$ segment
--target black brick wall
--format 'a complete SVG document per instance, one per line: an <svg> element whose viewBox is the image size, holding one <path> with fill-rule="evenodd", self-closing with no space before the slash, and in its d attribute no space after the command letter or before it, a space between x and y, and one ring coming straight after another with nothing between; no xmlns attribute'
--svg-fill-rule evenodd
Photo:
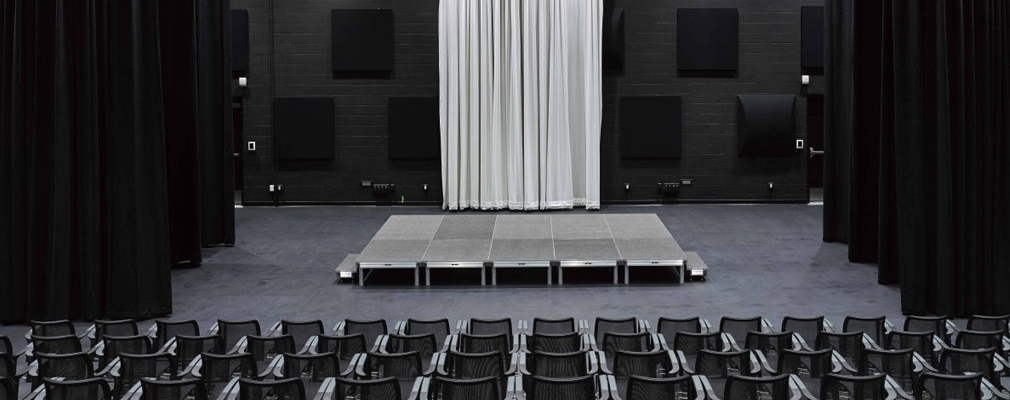
<svg viewBox="0 0 1010 400"><path fill-rule="evenodd" d="M800 84L800 6L824 4L818 0L614 0L626 13L626 51L624 72L604 77L601 196L604 202L705 201L804 201L807 195L805 153L782 159L741 159L736 156L736 94L797 94L797 133L805 135L806 93L822 93L822 77L814 75L812 85L804 90ZM437 0L273 0L273 37L271 41L271 0L232 0L232 7L250 11L250 62L249 87L243 90L245 140L257 140L258 151L245 154L244 201L249 204L277 201L289 203L342 203L375 201L371 189L360 188L360 180L396 184L396 202L402 195L407 202L441 202L439 162L389 160L386 149L386 104L390 96L438 96ZM336 8L392 8L395 13L395 69L390 79L334 79L330 65L330 10ZM734 77L679 77L676 68L676 11L678 7L738 7L740 22L740 66ZM624 160L619 157L616 105L620 96L650 94L683 95L684 153L680 160ZM336 157L332 162L294 163L273 162L271 150L271 100L273 96L325 96L335 98ZM655 188L657 182L674 182L682 178L693 178L695 186L682 188L679 194L661 199ZM266 188L271 184L284 185L283 193L271 195ZM775 191L767 190L768 181L775 181ZM624 191L625 182L633 185L632 191ZM430 185L426 194L420 186Z"/></svg>

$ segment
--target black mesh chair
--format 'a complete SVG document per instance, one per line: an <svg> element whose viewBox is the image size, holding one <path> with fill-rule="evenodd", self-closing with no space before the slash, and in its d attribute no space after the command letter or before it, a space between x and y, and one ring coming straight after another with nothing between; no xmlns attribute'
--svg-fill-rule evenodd
<svg viewBox="0 0 1010 400"><path fill-rule="evenodd" d="M389 377L395 377L399 383L401 393L410 393L416 378L429 374L422 367L420 355L416 352L409 353L390 354L368 353L364 360L359 362L357 374L360 378L371 379L377 379Z"/></svg>
<svg viewBox="0 0 1010 400"><path fill-rule="evenodd" d="M0 354L0 380L5 379L18 380L20 377L16 367L16 363L13 358L10 354Z"/></svg>
<svg viewBox="0 0 1010 400"><path fill-rule="evenodd" d="M503 334L510 338L510 342L513 334L512 322L510 318L497 319L491 320L485 319L471 318L468 323L467 328L467 333L478 335L492 335Z"/></svg>
<svg viewBox="0 0 1010 400"><path fill-rule="evenodd" d="M748 332L745 342L745 348L756 352L765 369L774 374L775 368L778 364L781 353L786 350L803 350L796 348L793 339L793 333L790 331L782 332Z"/></svg>
<svg viewBox="0 0 1010 400"><path fill-rule="evenodd" d="M52 336L44 336L32 335L31 340L33 344L33 354L43 353L56 354L66 354L82 352L82 347L78 336L72 335Z"/></svg>
<svg viewBox="0 0 1010 400"><path fill-rule="evenodd" d="M503 354L507 354L511 353L512 347L509 340L509 336L504 334L490 335L479 335L460 333L458 339L458 345L456 350L462 353L480 353L499 352Z"/></svg>
<svg viewBox="0 0 1010 400"><path fill-rule="evenodd" d="M357 334L348 336L338 336L320 335L314 353L318 354L331 353L335 354L340 363L340 369L345 370L356 363L356 356L367 352L366 342L363 334Z"/></svg>
<svg viewBox="0 0 1010 400"><path fill-rule="evenodd" d="M32 386L33 389L39 386L44 378L62 378L68 380L80 380L94 378L94 370L91 356L85 353L58 354L38 353L36 355L38 363L37 376L38 379L33 379Z"/></svg>
<svg viewBox="0 0 1010 400"><path fill-rule="evenodd" d="M495 352L475 354L467 354L451 351L446 354L444 362L439 366L436 372L439 375L455 379L471 379L491 377L496 377L500 378L512 372L507 370L506 361L500 352Z"/></svg>
<svg viewBox="0 0 1010 400"><path fill-rule="evenodd" d="M668 351L640 352L633 352L618 350L613 358L611 371L619 394L627 398L629 381L630 377L642 377L665 378L673 375L675 366L674 361Z"/></svg>
<svg viewBox="0 0 1010 400"><path fill-rule="evenodd" d="M533 376L526 376L523 382L523 389L526 400L595 400L600 398L596 380L593 376L586 376L575 378L552 378Z"/></svg>
<svg viewBox="0 0 1010 400"><path fill-rule="evenodd" d="M931 332L942 339L945 343L950 343L950 334L947 327L948 318L945 316L908 316L905 320L903 330L909 332Z"/></svg>
<svg viewBox="0 0 1010 400"><path fill-rule="evenodd" d="M984 331L1000 331L1006 334L1008 330L1008 324L1010 324L1010 315L990 316L974 315L969 318L967 322L967 330Z"/></svg>
<svg viewBox="0 0 1010 400"><path fill-rule="evenodd" d="M865 348L863 339L864 333L860 331L854 332L841 332L843 333L821 331L817 336L815 349L820 350L827 349L831 349L835 351L851 366L857 364L860 356Z"/></svg>
<svg viewBox="0 0 1010 400"><path fill-rule="evenodd" d="M844 319L842 330L844 332L862 332L874 342L881 347L885 347L886 336L886 317L855 317L849 316Z"/></svg>
<svg viewBox="0 0 1010 400"><path fill-rule="evenodd" d="M603 349L604 353L608 359L613 359L617 351L644 352L655 350L657 346L653 343L652 336L648 333L644 332L640 333L617 333L609 332L604 334Z"/></svg>
<svg viewBox="0 0 1010 400"><path fill-rule="evenodd" d="M74 380L62 380L48 379L44 378L45 392L45 398L48 400L113 400L115 399L110 390L106 381L101 378L94 378Z"/></svg>
<svg viewBox="0 0 1010 400"><path fill-rule="evenodd" d="M887 334L886 344L885 348L890 349L901 349L912 348L915 352L931 361L936 361L933 346L933 332L916 332L892 331Z"/></svg>
<svg viewBox="0 0 1010 400"><path fill-rule="evenodd" d="M336 378L334 389L334 399L376 400L405 400L405 396L401 395L401 387L400 383L396 377L389 377L385 378L368 380L353 380L341 378Z"/></svg>
<svg viewBox="0 0 1010 400"><path fill-rule="evenodd" d="M243 337L250 336L261 336L261 327L259 322L255 320L241 321L234 321L218 320L217 325L218 330L217 333L222 337L226 351L231 351Z"/></svg>
<svg viewBox="0 0 1010 400"><path fill-rule="evenodd" d="M886 375L882 374L877 374L865 376L854 376L833 374L829 374L824 377L820 391L820 400L884 400L888 398L886 386Z"/></svg>
<svg viewBox="0 0 1010 400"><path fill-rule="evenodd" d="M621 319L596 318L593 332L596 342L595 344L597 349L603 349L604 346L603 341L605 334L610 333L639 333L639 324L637 318L631 317L633 318Z"/></svg>
<svg viewBox="0 0 1010 400"><path fill-rule="evenodd" d="M722 351L724 347L719 333L692 333L682 332L676 336L673 345L673 349L676 353L680 361L683 368L690 373L691 369L696 364L697 356L703 350L718 351Z"/></svg>
<svg viewBox="0 0 1010 400"><path fill-rule="evenodd" d="M701 375L706 377L710 382L712 387L716 393L723 393L727 377L735 375L742 375L753 376L760 373L760 368L751 362L750 351L744 350L740 351L718 352L707 350L700 350L692 371L682 365L682 369L690 375Z"/></svg>
<svg viewBox="0 0 1010 400"><path fill-rule="evenodd" d="M39 336L50 337L71 335L72 336L77 336L75 327L72 322L68 320L46 321L34 321L28 321L32 331L31 334L34 336Z"/></svg>
<svg viewBox="0 0 1010 400"><path fill-rule="evenodd" d="M400 353L415 352L419 353L423 365L429 365L433 355L437 349L436 335L430 334L412 335L407 335L389 334L386 343L385 348L381 350L387 353Z"/></svg>
<svg viewBox="0 0 1010 400"><path fill-rule="evenodd" d="M156 347L161 348L170 340L178 335L184 335L192 337L200 336L199 325L197 321L193 320L171 322L159 320L155 322L156 332L154 339L154 343Z"/></svg>
<svg viewBox="0 0 1010 400"><path fill-rule="evenodd" d="M203 353L201 357L201 368L192 374L201 378L206 386L209 398L218 398L233 378L249 378L258 380L263 378L256 368L256 363L251 354L221 354Z"/></svg>
<svg viewBox="0 0 1010 400"><path fill-rule="evenodd" d="M313 337L325 334L323 322L319 320L311 321L295 321L281 320L281 334L289 335L293 338L295 345L301 348Z"/></svg>
<svg viewBox="0 0 1010 400"><path fill-rule="evenodd" d="M787 350L783 351L778 360L777 374L788 374L797 377L811 393L820 393L822 379L827 375L831 373L839 373L843 371L833 371L832 353L832 349L825 349L814 351L801 351Z"/></svg>
<svg viewBox="0 0 1010 400"><path fill-rule="evenodd" d="M351 335L360 334L364 335L365 342L367 349L372 349L377 339L381 336L388 334L387 325L385 320L364 321L358 320L351 320L349 319L344 321L344 335Z"/></svg>
<svg viewBox="0 0 1010 400"><path fill-rule="evenodd" d="M552 319L534 318L531 334L566 335L564 334L578 333L575 318L557 319Z"/></svg>
<svg viewBox="0 0 1010 400"><path fill-rule="evenodd" d="M733 375L727 377L723 391L718 393L724 393L723 399L730 400L789 400L792 396L792 391L789 383L790 377L787 375L780 375L768 377L751 377L745 376Z"/></svg>
<svg viewBox="0 0 1010 400"><path fill-rule="evenodd" d="M956 347L964 349L981 349L992 348L997 349L997 353L1004 354L1004 331L995 330L991 331L962 330L958 334L955 341Z"/></svg>
<svg viewBox="0 0 1010 400"><path fill-rule="evenodd" d="M540 333L535 333L527 338L527 351L532 352L539 351L553 353L568 353L583 350L582 341L582 335L575 332L569 333L554 334Z"/></svg>
<svg viewBox="0 0 1010 400"><path fill-rule="evenodd" d="M656 330L665 339L666 343L671 344L676 340L676 336L680 333L702 333L704 328L700 317L683 319L663 318L658 319Z"/></svg>
<svg viewBox="0 0 1010 400"><path fill-rule="evenodd" d="M445 348L446 339L451 333L451 327L448 319L430 320L424 320L408 319L403 327L403 333L407 335L416 335L431 334L435 335L437 348L440 351Z"/></svg>
<svg viewBox="0 0 1010 400"><path fill-rule="evenodd" d="M0 378L0 400L20 400L18 384L12 379Z"/></svg>
<svg viewBox="0 0 1010 400"><path fill-rule="evenodd" d="M764 331L763 327L763 322L761 317L744 318L724 317L720 320L719 328L719 332L728 334L733 337L734 340L743 340L748 332L760 332Z"/></svg>
<svg viewBox="0 0 1010 400"><path fill-rule="evenodd" d="M917 374L913 360L914 354L914 349L908 347L907 349L893 350L865 349L861 356L857 368L857 373L863 376L880 373L885 374L891 378L906 394L910 395L914 392L914 388Z"/></svg>
<svg viewBox="0 0 1010 400"><path fill-rule="evenodd" d="M140 335L137 323L132 320L94 320L94 336L92 346L102 341L103 337L107 335L112 336L126 337Z"/></svg>
<svg viewBox="0 0 1010 400"><path fill-rule="evenodd" d="M692 382L692 378L688 376L676 377L657 378L642 376L632 376L628 378L627 387L625 392L620 393L621 399L632 400L680 399L691 399L698 398L697 390Z"/></svg>
<svg viewBox="0 0 1010 400"><path fill-rule="evenodd" d="M104 348L100 360L100 366L103 367L107 365L122 354L149 354L153 352L151 339L145 335L121 336L114 336L110 334L103 335Z"/></svg>
<svg viewBox="0 0 1010 400"><path fill-rule="evenodd" d="M145 378L141 380L142 395L141 400L208 400L205 386L201 380L197 379L171 380L159 380Z"/></svg>
<svg viewBox="0 0 1010 400"><path fill-rule="evenodd" d="M995 371L994 357L995 352L994 348L975 350L949 348L941 351L939 366L943 372L956 375L978 373L989 380L991 383L1000 384L999 376Z"/></svg>
<svg viewBox="0 0 1010 400"><path fill-rule="evenodd" d="M948 375L930 372L924 372L917 382L915 391L914 398L918 400L973 400L982 398L983 393L981 388L982 374L956 375Z"/></svg>
<svg viewBox="0 0 1010 400"><path fill-rule="evenodd" d="M256 370L263 371L276 361L278 355L284 354L294 354L299 352L294 339L290 334L283 334L278 336L247 336L245 346L240 349L241 353L251 354L256 362Z"/></svg>
<svg viewBox="0 0 1010 400"><path fill-rule="evenodd" d="M185 371L191 362L203 353L223 354L225 346L222 339L219 335L199 336L180 335L175 336L176 343L174 352L180 371ZM184 376L184 373L179 374Z"/></svg>
<svg viewBox="0 0 1010 400"><path fill-rule="evenodd" d="M340 370L340 364L334 353L327 353L325 354L285 354L283 367L280 372L278 378L297 378L301 380L305 388L308 393L317 393L324 382L327 378L340 376L345 377L352 376L354 370Z"/></svg>
<svg viewBox="0 0 1010 400"><path fill-rule="evenodd" d="M239 378L239 400L306 400L306 390L301 379L296 378L280 379L273 381L260 381L243 378Z"/></svg>
<svg viewBox="0 0 1010 400"><path fill-rule="evenodd" d="M160 380L173 380L177 378L178 367L174 356L166 353L148 354L131 354L125 353L120 355L120 366L117 372L113 373L115 384L113 390L115 395L122 396L138 382L145 378Z"/></svg>
<svg viewBox="0 0 1010 400"><path fill-rule="evenodd" d="M535 352L526 356L525 364L523 374L554 378L572 378L590 375L595 375L598 371L598 367L594 365L591 359L592 355L587 350L567 353L553 353Z"/></svg>
<svg viewBox="0 0 1010 400"><path fill-rule="evenodd" d="M422 399L427 400L501 400L505 397L500 380L492 377L473 379L455 379L439 376L435 376L431 380L427 391L422 395Z"/></svg>
<svg viewBox="0 0 1010 400"><path fill-rule="evenodd" d="M818 334L824 330L824 322L825 318L821 316L810 318L801 318L788 316L783 318L781 329L784 332L789 331L800 337L804 343L809 343L816 340ZM811 350L813 347L808 345L806 350Z"/></svg>

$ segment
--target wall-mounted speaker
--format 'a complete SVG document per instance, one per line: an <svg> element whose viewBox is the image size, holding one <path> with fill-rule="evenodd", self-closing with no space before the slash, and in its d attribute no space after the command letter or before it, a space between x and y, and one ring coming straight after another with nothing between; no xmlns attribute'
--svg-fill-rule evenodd
<svg viewBox="0 0 1010 400"><path fill-rule="evenodd" d="M737 115L738 129L737 135L738 157L782 157L796 154L795 143L795 95L739 95Z"/></svg>
<svg viewBox="0 0 1010 400"><path fill-rule="evenodd" d="M624 10L615 7L613 0L605 0L604 5L603 38L603 66L605 71L623 71L624 67L625 39L625 31Z"/></svg>
<svg viewBox="0 0 1010 400"><path fill-rule="evenodd" d="M393 70L394 60L394 40L393 11L389 9L335 9L331 11L332 35L332 67L334 72L388 72Z"/></svg>
<svg viewBox="0 0 1010 400"><path fill-rule="evenodd" d="M334 102L333 98L295 97L275 98L273 104L273 158L279 160L326 160L333 159L335 154L334 121Z"/></svg>
<svg viewBox="0 0 1010 400"><path fill-rule="evenodd" d="M738 11L734 8L679 8L677 16L677 50L678 70L691 71L734 71L738 69L739 36Z"/></svg>
<svg viewBox="0 0 1010 400"><path fill-rule="evenodd" d="M820 6L805 6L801 8L801 67L807 69L823 69L825 56L824 51L824 40L825 36L824 25L824 7Z"/></svg>
<svg viewBox="0 0 1010 400"><path fill-rule="evenodd" d="M235 9L230 11L231 37L232 73L234 77L243 76L247 76L249 71L249 16L247 10Z"/></svg>
<svg viewBox="0 0 1010 400"><path fill-rule="evenodd" d="M621 157L626 158L650 158L654 159L673 158L680 158L682 151L681 135L682 130L681 96L641 96L631 97L627 96L620 99L619 110L619 118L621 141Z"/></svg>
<svg viewBox="0 0 1010 400"><path fill-rule="evenodd" d="M438 97L390 97L388 104L388 150L390 159L439 159L441 148L439 102Z"/></svg>

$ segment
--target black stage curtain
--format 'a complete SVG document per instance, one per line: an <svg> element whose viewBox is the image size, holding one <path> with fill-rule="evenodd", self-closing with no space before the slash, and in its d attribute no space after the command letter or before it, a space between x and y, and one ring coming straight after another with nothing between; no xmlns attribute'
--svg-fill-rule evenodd
<svg viewBox="0 0 1010 400"><path fill-rule="evenodd" d="M933 2L910 0L829 0L829 8L850 7L855 11L848 16L834 15L829 27L852 26L855 32L852 43L829 43L836 47L854 45L853 78L850 87L828 87L828 98L845 99L851 86L855 106L836 115L856 128L849 131L826 125L826 132L852 148L849 157L835 157L830 168L845 170L850 177L847 196L840 190L825 199L826 239L838 238L836 226L849 224L850 260L878 262L880 283L901 283L903 312L912 314L931 313L958 316L1010 313L1010 291L999 289L1010 281L1010 159L1010 20L1010 3L996 0L940 0ZM850 216L832 211L842 203L849 204ZM836 69L845 66L840 59L828 59ZM828 77L830 83L840 78Z"/></svg>
<svg viewBox="0 0 1010 400"><path fill-rule="evenodd" d="M165 11L183 1L120 0L7 0L2 4L2 59L0 63L0 192L0 322L66 318L142 318L168 314L172 311L170 269L174 261L199 259L199 206L177 207L175 201L199 196L199 189L179 182L199 180L201 158L180 161L180 155L196 154L200 118L175 118L185 114L173 102L189 98L177 94L174 82L195 81L196 72L179 71L172 62L186 56L169 50L195 46L195 42L179 45L167 32L177 15ZM196 65L200 52L190 52L189 63ZM223 22L219 21L208 29L221 29ZM196 19L192 12L181 19Z"/></svg>

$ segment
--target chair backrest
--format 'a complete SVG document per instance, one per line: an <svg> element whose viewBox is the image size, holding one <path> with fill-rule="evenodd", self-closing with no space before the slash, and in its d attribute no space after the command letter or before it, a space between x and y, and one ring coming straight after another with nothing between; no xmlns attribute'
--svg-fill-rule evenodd
<svg viewBox="0 0 1010 400"><path fill-rule="evenodd" d="M292 335L295 345L300 347L305 345L305 344L311 337L325 334L323 322L319 320L309 321L294 321L282 320L281 323L282 334Z"/></svg>
<svg viewBox="0 0 1010 400"><path fill-rule="evenodd" d="M94 320L95 332L95 341L101 341L105 335L113 336L126 337L131 336L135 336L139 334L139 329L137 323L132 320Z"/></svg>
<svg viewBox="0 0 1010 400"><path fill-rule="evenodd" d="M700 317L682 319L666 318L662 317L658 319L656 330L657 328L657 333L662 334L668 343L672 343L679 333L702 333L702 325Z"/></svg>
<svg viewBox="0 0 1010 400"><path fill-rule="evenodd" d="M423 360L430 360L433 354L436 350L437 343L435 334L427 333L429 334L411 335L407 335L389 334L386 346L386 352L393 353L418 352Z"/></svg>
<svg viewBox="0 0 1010 400"><path fill-rule="evenodd" d="M556 353L568 353L582 350L582 336L578 333L573 332L569 333L554 334L536 333L527 338L527 348L530 352L537 351Z"/></svg>
<svg viewBox="0 0 1010 400"><path fill-rule="evenodd" d="M967 329L977 331L1000 331L1006 334L1008 330L1008 324L1010 324L1010 315L991 316L975 315L968 318Z"/></svg>
<svg viewBox="0 0 1010 400"><path fill-rule="evenodd" d="M864 350L856 367L859 375L867 375L879 373L886 374L899 383L906 392L911 392L914 388L916 374L914 372L914 349L909 348L897 350L886 350L868 349Z"/></svg>
<svg viewBox="0 0 1010 400"><path fill-rule="evenodd" d="M13 379L4 378L0 378L0 400L20 400L19 391L18 386Z"/></svg>
<svg viewBox="0 0 1010 400"><path fill-rule="evenodd" d="M688 376L657 378L641 376L632 376L628 378L626 393L622 394L622 398L628 400L678 399L698 398L694 385L692 383L692 378Z"/></svg>
<svg viewBox="0 0 1010 400"><path fill-rule="evenodd" d="M365 344L368 349L371 349L377 337L388 334L387 325L385 320L378 320L368 321L348 319L344 321L344 335L351 335L360 334L364 335Z"/></svg>
<svg viewBox="0 0 1010 400"><path fill-rule="evenodd" d="M982 398L981 382L982 378L982 374L954 375L950 375L927 372L923 372L917 382L914 395L914 399L923 399L930 398L936 400L957 400L978 399Z"/></svg>
<svg viewBox="0 0 1010 400"><path fill-rule="evenodd" d="M718 333L692 333L682 332L675 337L673 344L673 349L682 352L688 356L695 356L703 350L720 350L721 340Z"/></svg>
<svg viewBox="0 0 1010 400"><path fill-rule="evenodd" d="M644 332L638 333L617 333L609 332L604 334L603 349L608 359L612 359L615 355L617 351L646 352L653 349L652 336L648 333Z"/></svg>
<svg viewBox="0 0 1010 400"><path fill-rule="evenodd" d="M997 349L993 348L975 350L951 348L946 348L941 352L939 365L946 373L953 374L958 374L979 373L988 378L992 381L999 382L999 377L994 371L994 356Z"/></svg>
<svg viewBox="0 0 1010 400"><path fill-rule="evenodd" d="M791 331L798 335L808 342L816 340L817 335L823 330L824 322L825 317L821 316L810 318L801 318L788 316L783 318L781 329L781 331Z"/></svg>
<svg viewBox="0 0 1010 400"><path fill-rule="evenodd" d="M596 384L594 376L586 376L574 378L553 378L534 376L530 376L524 383L524 391L528 400L595 400L597 391Z"/></svg>
<svg viewBox="0 0 1010 400"><path fill-rule="evenodd" d="M178 366L176 362L175 357L167 353L159 353L155 354L120 354L119 380L117 380L117 386L114 391L118 395L122 396L126 391L143 378L174 380L177 376Z"/></svg>
<svg viewBox="0 0 1010 400"><path fill-rule="evenodd" d="M532 333L535 334L541 334L560 335L564 334L577 333L575 318L553 319L534 318L533 322Z"/></svg>
<svg viewBox="0 0 1010 400"><path fill-rule="evenodd" d="M946 316L907 316L904 322L903 330L911 332L930 332L942 338L946 338L946 324L948 320Z"/></svg>
<svg viewBox="0 0 1010 400"><path fill-rule="evenodd" d="M46 336L50 337L71 335L76 336L76 330L72 322L68 320L40 321L29 321L29 326L31 327L33 336Z"/></svg>
<svg viewBox="0 0 1010 400"><path fill-rule="evenodd" d="M106 360L111 360L122 354L148 354L152 353L152 346L151 339L145 335L121 336L114 336L110 334L106 334L103 338L104 346L104 356Z"/></svg>
<svg viewBox="0 0 1010 400"><path fill-rule="evenodd" d="M881 373L872 375L858 376L831 374L826 375L822 380L819 400L825 400L885 400L889 396L885 389L886 375Z"/></svg>
<svg viewBox="0 0 1010 400"><path fill-rule="evenodd" d="M719 352L708 350L701 350L696 359L695 373L701 375L711 378L723 378L735 375L752 375L752 365L749 350L734 351L726 352Z"/></svg>
<svg viewBox="0 0 1010 400"><path fill-rule="evenodd" d="M440 376L434 376L430 383L428 393L429 398L423 400L500 400L505 397L502 391L501 378L495 377L489 377L474 379L459 380Z"/></svg>
<svg viewBox="0 0 1010 400"><path fill-rule="evenodd" d="M526 365L527 371L534 375L553 378L571 378L584 376L588 374L591 369L586 350L567 353L551 353L537 352L527 355Z"/></svg>
<svg viewBox="0 0 1010 400"><path fill-rule="evenodd" d="M745 340L747 332L759 332L763 331L762 326L762 321L761 317L740 318L728 317L724 317L720 319L719 330L720 332L730 334L736 340Z"/></svg>
<svg viewBox="0 0 1010 400"><path fill-rule="evenodd" d="M447 336L451 333L451 326L448 319L426 320L408 319L404 327L404 333L408 335L419 335L431 333L436 336L436 344L438 349L442 349Z"/></svg>
<svg viewBox="0 0 1010 400"><path fill-rule="evenodd" d="M448 377L456 379L472 379L490 377L503 377L505 374L505 362L502 353L497 352L470 354L461 353L453 351L449 351L446 355L444 364L445 372Z"/></svg>
<svg viewBox="0 0 1010 400"><path fill-rule="evenodd" d="M233 377L256 378L258 374L255 361L251 354L219 354L205 353L201 355L202 365L200 370L200 374L205 383L222 383L230 381Z"/></svg>
<svg viewBox="0 0 1010 400"><path fill-rule="evenodd" d="M1002 349L1005 332L997 330L991 331L964 330L959 332L956 341L956 347L964 349L980 349L993 348Z"/></svg>
<svg viewBox="0 0 1010 400"><path fill-rule="evenodd" d="M4 336L0 336L0 354L4 354L13 355L13 347L11 341L8 337Z"/></svg>
<svg viewBox="0 0 1010 400"><path fill-rule="evenodd" d="M644 352L640 352L617 350L613 360L612 371L617 378L627 378L633 376L637 376L663 378L672 370L673 366L668 352L664 351Z"/></svg>
<svg viewBox="0 0 1010 400"><path fill-rule="evenodd" d="M62 378L70 380L80 380L94 377L94 369L91 357L87 353L79 352L80 353L62 354L36 353L36 357L38 361L38 376L45 378ZM40 382L36 381L32 387L37 387Z"/></svg>
<svg viewBox="0 0 1010 400"><path fill-rule="evenodd" d="M171 322L159 320L155 322L157 331L155 345L160 348L162 346L171 339L179 335L184 335L192 337L199 336L200 334L198 321L192 320Z"/></svg>
<svg viewBox="0 0 1010 400"><path fill-rule="evenodd" d="M295 340L291 334L283 334L276 336L247 336L247 341L246 352L252 355L257 362L261 362L271 360L281 354L295 353L300 349L296 347Z"/></svg>
<svg viewBox="0 0 1010 400"><path fill-rule="evenodd" d="M79 338L74 335L50 336L44 336L32 335L31 338L34 348L34 353L64 354L77 353L82 351L82 347Z"/></svg>
<svg viewBox="0 0 1010 400"><path fill-rule="evenodd" d="M832 349L821 349L823 350L809 351L785 350L779 353L777 371L780 374L791 374L799 376L803 378L815 378L819 379L832 372Z"/></svg>
<svg viewBox="0 0 1010 400"><path fill-rule="evenodd" d="M933 332L918 332L892 331L887 334L886 345L885 347L889 349L901 349L912 348L921 355L928 357L932 353L933 345L932 339L934 335Z"/></svg>
<svg viewBox="0 0 1010 400"><path fill-rule="evenodd" d="M342 371L340 370L341 366L339 361L334 353L325 353L321 354L284 354L282 374L285 378L301 378L311 382L322 382L325 378L339 376Z"/></svg>
<svg viewBox="0 0 1010 400"><path fill-rule="evenodd" d="M770 357L778 354L785 350L794 349L793 339L791 330L782 332L748 332L744 345L746 349L757 350Z"/></svg>
<svg viewBox="0 0 1010 400"><path fill-rule="evenodd" d="M416 352L393 354L368 353L364 365L365 372L370 374L371 378L375 379L389 377L395 377L401 380L412 380L421 375L424 371L422 365L420 354Z"/></svg>
<svg viewBox="0 0 1010 400"><path fill-rule="evenodd" d="M831 332L823 331L818 334L816 341L815 348L819 350L830 349L837 351L850 365L856 364L859 357L865 348L863 340L863 332L859 331L855 332Z"/></svg>
<svg viewBox="0 0 1010 400"><path fill-rule="evenodd" d="M398 381L395 377L367 380L353 380L338 377L335 381L334 395L333 399L377 400L402 400L400 386Z"/></svg>
<svg viewBox="0 0 1010 400"><path fill-rule="evenodd" d="M305 400L306 397L304 385L301 379L296 378L280 379L272 381L262 381L243 378L239 378L239 400Z"/></svg>
<svg viewBox="0 0 1010 400"><path fill-rule="evenodd" d="M198 379L168 380L158 380L145 378L141 379L142 395L142 400L207 400L208 396L203 382Z"/></svg>
<svg viewBox="0 0 1010 400"><path fill-rule="evenodd" d="M514 332L512 326L512 322L510 318L496 319L488 319L470 318L468 325L468 333L475 335L492 335L503 334L509 338L509 343L511 346L511 338Z"/></svg>
<svg viewBox="0 0 1010 400"><path fill-rule="evenodd" d="M364 353L368 351L364 334L355 334L353 335L336 336L324 335L319 335L316 352L319 353L328 353L326 352L335 353L340 360L351 360L355 354Z"/></svg>
<svg viewBox="0 0 1010 400"><path fill-rule="evenodd" d="M724 389L725 393L723 399L746 400L785 400L790 399L792 393L789 384L789 375L781 375L766 377L752 377L732 375L728 376L726 382Z"/></svg>
<svg viewBox="0 0 1010 400"><path fill-rule="evenodd" d="M249 336L261 336L261 330L260 324L257 320L238 321L234 321L218 320L218 333L223 339L226 351L230 351L242 337Z"/></svg>
<svg viewBox="0 0 1010 400"><path fill-rule="evenodd" d="M594 326L593 334L596 340L596 344L598 348L603 348L603 338L606 333L639 333L637 318L631 317L624 319L618 319L596 318Z"/></svg>
<svg viewBox="0 0 1010 400"><path fill-rule="evenodd" d="M74 380L58 380L43 378L47 400L77 400L81 399L96 400L114 400L113 396L107 382L102 378L94 378Z"/></svg>
<svg viewBox="0 0 1010 400"><path fill-rule="evenodd" d="M14 379L17 377L16 364L11 354L5 354L0 354L0 380L5 379Z"/></svg>
<svg viewBox="0 0 1010 400"><path fill-rule="evenodd" d="M503 334L491 335L478 335L463 333L459 333L458 351L464 353L478 353L499 352L503 354L509 354L511 349L510 343L507 335Z"/></svg>
<svg viewBox="0 0 1010 400"><path fill-rule="evenodd" d="M844 332L863 332L868 336L876 343L881 346L885 346L886 317L882 316L878 317L857 317L849 316L844 319L842 330Z"/></svg>
<svg viewBox="0 0 1010 400"><path fill-rule="evenodd" d="M225 348L223 340L220 335L196 336L191 336L179 334L175 336L176 340L175 354L180 367L187 365L200 354L207 353L223 354Z"/></svg>

